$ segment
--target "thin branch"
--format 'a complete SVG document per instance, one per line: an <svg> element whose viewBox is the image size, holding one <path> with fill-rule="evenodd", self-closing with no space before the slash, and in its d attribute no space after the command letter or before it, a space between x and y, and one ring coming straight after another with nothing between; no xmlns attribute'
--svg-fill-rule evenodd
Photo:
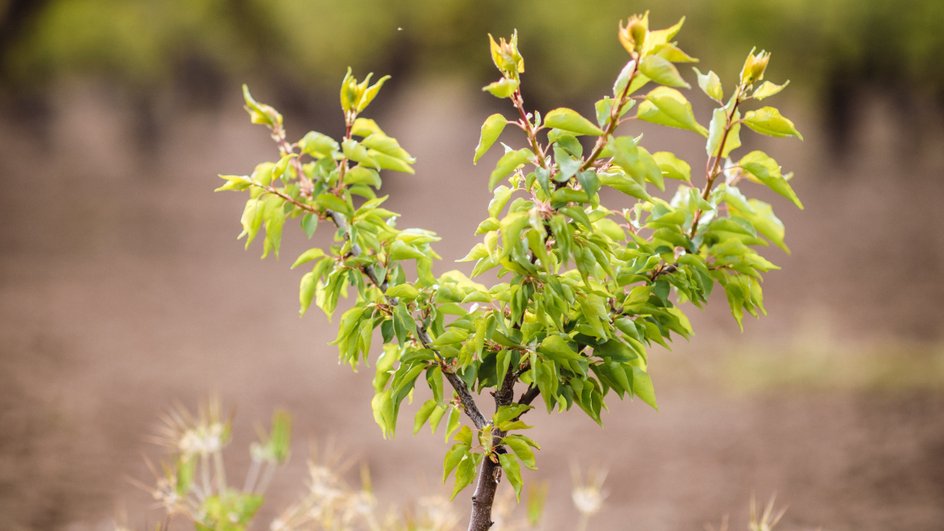
<svg viewBox="0 0 944 531"><path fill-rule="evenodd" d="M545 154L545 150L538 141L536 132L524 108L524 102L520 87L512 94L511 99L520 116L519 125L524 131L528 140L530 146L537 158L538 165L542 168L549 169Z"/></svg>
<svg viewBox="0 0 944 531"><path fill-rule="evenodd" d="M634 62L633 69L622 92L616 105L611 107L606 129L604 130L604 134L598 138L591 153L578 171L584 171L591 167L600 155L607 142L608 137L612 135L620 121L619 116L629 99L629 91L638 71L639 60L637 58Z"/></svg>
<svg viewBox="0 0 944 531"><path fill-rule="evenodd" d="M528 388L521 396L517 403L524 405L529 405L539 396L540 392L537 386L533 384L528 387Z"/></svg>
<svg viewBox="0 0 944 531"><path fill-rule="evenodd" d="M427 348L434 352L442 367L444 375L457 394L464 413L470 418L477 429L482 429L489 423L479 409L466 383L457 375L448 369L441 354L433 348L425 327L421 322L415 320L419 341ZM347 221L343 215L328 209L322 210L297 200L273 187L252 182L252 185L277 196L303 210L331 220L336 227L351 243L351 255L356 257L362 254L361 248L354 242L350 240L350 233ZM284 130L280 129L272 131L272 138L278 143L280 151L283 155L294 153L294 149L285 139ZM368 267L360 270L383 294L386 290L386 280L381 282L373 270ZM302 171L301 161L296 156L292 161L300 179L304 184L307 178ZM346 118L346 138L350 138L352 118ZM396 305L398 301L384 296L391 305ZM346 165L346 158L339 163Z"/></svg>
<svg viewBox="0 0 944 531"><path fill-rule="evenodd" d="M702 199L707 200L709 196L715 181L720 174L720 163L723 158L724 149L731 130L733 129L733 118L741 101L742 87L739 85L734 96L732 107L726 118L725 127L723 134L716 153L713 158L709 158L706 164L706 184L702 194ZM689 240L694 239L703 211L700 207L695 214L689 236Z"/></svg>

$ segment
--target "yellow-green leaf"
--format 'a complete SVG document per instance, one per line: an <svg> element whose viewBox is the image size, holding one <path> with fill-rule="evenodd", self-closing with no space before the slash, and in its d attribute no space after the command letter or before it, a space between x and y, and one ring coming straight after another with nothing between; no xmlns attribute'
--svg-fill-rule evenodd
<svg viewBox="0 0 944 531"><path fill-rule="evenodd" d="M572 109L566 108L558 108L548 112L544 119L545 126L570 132L576 135L582 135L599 136L604 134L604 131Z"/></svg>
<svg viewBox="0 0 944 531"><path fill-rule="evenodd" d="M662 125L684 129L696 132L707 137L708 131L703 126L697 123L690 103L678 90L668 87L657 87L648 94L645 100L641 103L637 112L637 117L643 120Z"/></svg>
<svg viewBox="0 0 944 531"><path fill-rule="evenodd" d="M486 119L481 128L481 132L479 141L474 153L473 164L476 164L480 158L484 155L495 142L501 134L507 123L507 119L499 113L496 113L491 115Z"/></svg>
<svg viewBox="0 0 944 531"><path fill-rule="evenodd" d="M643 58L640 64L640 69L641 73L648 77L653 81L660 84L672 87L681 87L690 88L690 85L682 78L677 69L669 60L658 55L650 55Z"/></svg>
<svg viewBox="0 0 944 531"><path fill-rule="evenodd" d="M795 127L792 121L782 115L778 109L769 106L756 110L747 112L742 120L745 125L756 132L769 136L780 137L795 137L803 141L802 136Z"/></svg>

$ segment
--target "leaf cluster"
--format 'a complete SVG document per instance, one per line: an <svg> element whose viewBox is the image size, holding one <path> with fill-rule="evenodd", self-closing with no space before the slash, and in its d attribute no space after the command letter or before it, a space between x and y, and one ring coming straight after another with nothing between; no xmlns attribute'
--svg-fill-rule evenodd
<svg viewBox="0 0 944 531"><path fill-rule="evenodd" d="M301 314L313 304L331 317L344 296L354 299L338 320L339 360L355 368L368 362L376 330L384 343L374 363L372 414L386 436L394 434L401 409L420 384L432 395L415 413L414 432L428 424L434 431L445 419L445 437L454 441L444 461L444 479L455 474L455 494L471 482L484 459L500 465L518 493L522 483L520 465L534 469L537 443L518 432L529 427L520 420L539 396L548 412L579 409L599 424L608 397L637 398L655 408L657 403L648 368L649 349L693 334L683 303L703 306L716 288L723 290L739 326L745 313L756 316L765 312L761 284L765 272L778 268L759 252L771 243L785 250L784 227L769 204L749 196L751 184L767 187L803 208L777 161L759 150L735 158L743 126L762 135L802 138L792 122L773 107L746 108L786 87L763 80L771 55L751 52L728 96L717 74L696 72L697 85L718 106L704 125L681 90L689 88L677 65L697 62L673 41L685 19L666 29L650 30L647 12L621 24L617 37L630 56L609 93L595 103L595 116L585 117L569 107L529 113L520 88L524 65L516 35L489 43L499 78L482 89L512 104L514 117L496 113L484 120L473 163L499 143L503 151L489 177L492 199L476 232L481 238L461 261L472 263L470 276L456 270L434 275L436 234L428 230L398 227L399 215L383 207L386 196L378 196L384 170L411 173L414 158L372 120L361 116L387 78L372 85L347 74L339 96L346 126L343 139L311 131L292 144L286 140L280 113L244 94L252 121L267 126L280 149L280 160L261 164L248 176L224 176L223 189L249 193L241 220L247 245L264 232L263 255L278 254L285 221L296 220L309 239L327 221L333 228L333 244L304 251L292 266L306 269L298 290ZM667 151L649 152L639 136L619 134L618 127L635 119L679 129L705 138L704 180L695 185L690 163ZM484 415L474 397L488 391L495 397L495 415ZM499 142L511 126L524 136L519 147ZM625 196L622 207L613 206L614 196ZM477 281L487 273L492 283Z"/></svg>

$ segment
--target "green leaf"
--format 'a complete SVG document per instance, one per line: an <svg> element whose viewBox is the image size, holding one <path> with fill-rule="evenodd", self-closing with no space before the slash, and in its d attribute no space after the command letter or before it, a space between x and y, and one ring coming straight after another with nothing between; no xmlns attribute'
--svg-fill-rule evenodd
<svg viewBox="0 0 944 531"><path fill-rule="evenodd" d="M368 151L368 161L373 161L377 168L411 174L414 174L415 172L411 165L414 161L391 156L386 154L372 149Z"/></svg>
<svg viewBox="0 0 944 531"><path fill-rule="evenodd" d="M378 161L372 158L367 148L358 141L351 139L347 139L342 142L342 152L345 157L352 161L370 166L374 168L380 168Z"/></svg>
<svg viewBox="0 0 944 531"><path fill-rule="evenodd" d="M385 75L372 85L365 90L356 107L357 112L362 112L374 99L385 82L392 77L388 75ZM369 75L367 79L369 79Z"/></svg>
<svg viewBox="0 0 944 531"><path fill-rule="evenodd" d="M518 168L531 160L533 153L527 149L514 150L506 153L500 158L490 176L489 181L489 190L494 189L499 182L513 173Z"/></svg>
<svg viewBox="0 0 944 531"><path fill-rule="evenodd" d="M393 158L398 159L408 164L415 163L415 158L400 146L397 140L382 133L375 133L363 139L361 144L370 150L378 152ZM370 153L376 157L375 154Z"/></svg>
<svg viewBox="0 0 944 531"><path fill-rule="evenodd" d="M352 136L367 137L375 133L384 134L382 130L378 125L375 120L361 117L357 117L352 125L351 132Z"/></svg>
<svg viewBox="0 0 944 531"><path fill-rule="evenodd" d="M499 137L507 124L507 120L502 114L496 113L488 117L483 124L481 128L480 138L474 153L473 164L476 164L481 157L486 153Z"/></svg>
<svg viewBox="0 0 944 531"><path fill-rule="evenodd" d="M683 181L687 183L691 183L691 167L687 162L676 157L672 152L662 151L651 154L653 158L660 169L663 177Z"/></svg>
<svg viewBox="0 0 944 531"><path fill-rule="evenodd" d="M521 476L520 465L516 458L509 454L505 453L506 454L499 454L498 456L500 464L515 492L516 500L520 502L520 495L523 484L523 481Z"/></svg>
<svg viewBox="0 0 944 531"><path fill-rule="evenodd" d="M637 396L654 409L658 410L654 390L650 376L641 368L634 366L632 368L633 379L632 384L633 394Z"/></svg>
<svg viewBox="0 0 944 531"><path fill-rule="evenodd" d="M548 358L557 362L572 361L576 361L581 359L580 355L571 347L569 342L565 337L557 334L547 336L542 342L541 345L537 348L538 352L542 354Z"/></svg>
<svg viewBox="0 0 944 531"><path fill-rule="evenodd" d="M507 204L512 195L514 190L503 185L494 189L493 196L488 205L488 213L491 218L497 218Z"/></svg>
<svg viewBox="0 0 944 531"><path fill-rule="evenodd" d="M525 412L532 408L530 405L520 404L511 404L513 405L501 406L493 416L493 424L502 430L501 425L509 421L518 417Z"/></svg>
<svg viewBox="0 0 944 531"><path fill-rule="evenodd" d="M766 238L786 252L791 252L785 243L785 228L782 222L774 213L771 205L756 199L749 199L748 204L750 209L747 213L736 209L733 213L747 218L757 231Z"/></svg>
<svg viewBox="0 0 944 531"><path fill-rule="evenodd" d="M612 106L618 103L616 99L608 97L604 97L595 103L595 110L597 121L601 128L605 126L611 116L612 110ZM630 99L621 108L617 118L622 118L635 104L635 100Z"/></svg>
<svg viewBox="0 0 944 531"><path fill-rule="evenodd" d="M646 191L644 186L624 173L619 172L617 173L602 173L598 174L598 178L601 185L615 189L630 196L645 200L650 200L651 196Z"/></svg>
<svg viewBox="0 0 944 531"><path fill-rule="evenodd" d="M613 97L619 99L625 89L630 81L630 77L636 69L636 60L629 60L624 66L614 83L612 88L613 92ZM631 88L629 92L633 92Z"/></svg>
<svg viewBox="0 0 944 531"><path fill-rule="evenodd" d="M516 435L509 435L504 437L502 443L510 448L521 462L523 464L528 468L534 470L536 469L536 461L534 452L529 444Z"/></svg>
<svg viewBox="0 0 944 531"><path fill-rule="evenodd" d="M375 394L371 402L372 413L375 421L381 429L384 439L395 432L395 423L394 402L391 396L391 390L385 390Z"/></svg>
<svg viewBox="0 0 944 531"><path fill-rule="evenodd" d="M637 115L640 119L662 125L689 130L707 137L708 131L695 120L691 104L678 90L667 87L658 87L649 93L639 107Z"/></svg>
<svg viewBox="0 0 944 531"><path fill-rule="evenodd" d="M753 98L759 101L776 95L789 85L789 80L782 84L776 84L769 81L765 81L755 89L751 96Z"/></svg>
<svg viewBox="0 0 944 531"><path fill-rule="evenodd" d="M309 212L302 217L301 224L302 229L306 235L309 239L313 236L316 231L318 224L318 217L313 213Z"/></svg>
<svg viewBox="0 0 944 531"><path fill-rule="evenodd" d="M696 73L698 80L698 84L701 90L710 98L720 103L723 99L723 88L719 76L710 69L706 74L702 74L697 68L692 68Z"/></svg>
<svg viewBox="0 0 944 531"><path fill-rule="evenodd" d="M414 435L418 433L429 419L432 413L438 405L435 399L431 399L424 402L424 403L417 412L414 421L414 429L413 431Z"/></svg>
<svg viewBox="0 0 944 531"><path fill-rule="evenodd" d="M720 154L722 158L726 157L735 149L741 146L741 141L739 135L741 123L737 122L738 116L737 112L733 118L734 123L731 127L726 138L724 135L724 130L727 123L727 115L724 108L716 108L713 112L712 119L709 128L709 133L706 145L706 153L712 157L717 156L721 141L724 139L725 143L723 149Z"/></svg>
<svg viewBox="0 0 944 531"><path fill-rule="evenodd" d="M593 170L586 170L588 171L579 172L577 175L578 182L580 183L582 189L586 192L588 201L592 201L594 195L600 190L600 185L597 173Z"/></svg>
<svg viewBox="0 0 944 531"><path fill-rule="evenodd" d="M446 425L445 432L445 440L448 441L448 440L456 430L460 428L460 418L461 416L459 408L453 405L450 409L449 414Z"/></svg>
<svg viewBox="0 0 944 531"><path fill-rule="evenodd" d="M458 465L456 473L456 479L454 489L451 496L452 499L467 486L471 483L475 476L475 461L472 456L473 454L468 454Z"/></svg>
<svg viewBox="0 0 944 531"><path fill-rule="evenodd" d="M467 458L470 450L470 444L457 443L445 454L443 465L443 483L447 480L449 476L463 460Z"/></svg>
<svg viewBox="0 0 944 531"><path fill-rule="evenodd" d="M502 99L510 97L517 89L519 85L519 80L507 78L502 78L501 80L491 83L481 89L488 92L494 96Z"/></svg>
<svg viewBox="0 0 944 531"><path fill-rule="evenodd" d="M315 199L315 203L320 207L325 210L347 214L349 215L353 210L350 204L342 198L330 193L321 193Z"/></svg>
<svg viewBox="0 0 944 531"><path fill-rule="evenodd" d="M566 108L558 108L546 113L544 120L544 125L548 127L567 131L576 135L582 135L599 136L604 134L604 131L572 109Z"/></svg>
<svg viewBox="0 0 944 531"><path fill-rule="evenodd" d="M326 135L319 132L309 131L302 139L298 141L298 145L301 152L317 159L324 158L332 158L334 154L338 152L340 148L338 142Z"/></svg>
<svg viewBox="0 0 944 531"><path fill-rule="evenodd" d="M789 199L800 209L804 208L802 203L788 182L781 173L781 169L775 160L760 150L755 150L742 157L738 163L741 168L748 173L748 177L760 182L775 192Z"/></svg>
<svg viewBox="0 0 944 531"><path fill-rule="evenodd" d="M419 297L420 293L414 286L408 283L405 283L394 286L388 288L385 294L390 298L396 298L409 300L413 300Z"/></svg>
<svg viewBox="0 0 944 531"><path fill-rule="evenodd" d="M637 145L635 139L628 137L617 137L612 139L608 145L611 150L614 163L639 182L645 181L655 184L660 190L664 190L664 184L661 170L657 163L647 150Z"/></svg>
<svg viewBox="0 0 944 531"><path fill-rule="evenodd" d="M290 268L293 269L301 265L322 257L326 255L323 250L319 248L311 248L306 251L299 256Z"/></svg>
<svg viewBox="0 0 944 531"><path fill-rule="evenodd" d="M640 72L655 82L666 86L690 88L690 85L682 78L677 69L670 61L658 55L650 55L643 58L640 64Z"/></svg>
<svg viewBox="0 0 944 531"><path fill-rule="evenodd" d="M257 102L251 95L247 85L243 84L242 88L245 104L245 108L249 114L251 119L251 123L265 125L269 127L280 126L283 120L282 115L271 106Z"/></svg>
<svg viewBox="0 0 944 531"><path fill-rule="evenodd" d="M756 132L769 136L780 137L795 137L803 141L802 136L795 127L792 121L781 115L781 113L775 108L767 106L757 110L747 112L742 121L745 125Z"/></svg>
<svg viewBox="0 0 944 531"><path fill-rule="evenodd" d="M225 191L242 191L252 187L252 181L245 176L227 175L219 175L218 177L226 181L226 183L215 189L214 192Z"/></svg>
<svg viewBox="0 0 944 531"><path fill-rule="evenodd" d="M344 176L344 184L349 185L368 185L379 189L382 183L379 174L376 170L360 165L356 165L348 170Z"/></svg>
<svg viewBox="0 0 944 531"><path fill-rule="evenodd" d="M409 259L422 260L426 259L426 255L421 251L399 240L395 240L391 245L389 253L390 258L394 260L407 260Z"/></svg>
<svg viewBox="0 0 944 531"><path fill-rule="evenodd" d="M239 238L246 236L246 241L245 248L248 249L251 243L255 238L262 224L264 208L264 204L259 199L249 199L246 203L241 218L241 223L243 230Z"/></svg>
<svg viewBox="0 0 944 531"><path fill-rule="evenodd" d="M319 279L316 277L314 272L309 272L303 276L300 282L299 293L299 297L300 307L299 314L304 315L310 306L315 293L316 284Z"/></svg>

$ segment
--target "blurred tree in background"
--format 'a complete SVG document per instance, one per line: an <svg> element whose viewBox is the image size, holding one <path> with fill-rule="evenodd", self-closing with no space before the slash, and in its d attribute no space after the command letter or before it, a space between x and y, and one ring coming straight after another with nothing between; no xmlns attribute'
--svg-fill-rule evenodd
<svg viewBox="0 0 944 531"><path fill-rule="evenodd" d="M158 94L172 91L179 100L203 107L214 105L238 82L267 83L296 111L327 112L323 100L334 92L337 75L350 65L359 71L380 70L416 80L431 74L488 77L490 65L476 53L484 33L505 34L516 28L529 37L521 45L535 67L529 95L538 104L548 101L574 101L580 95L607 87L605 75L621 62L612 44L612 22L630 11L657 7L660 24L687 15L693 23L680 45L697 45L704 60L720 66L721 75L736 71L744 47L776 42L783 77L793 79L807 90L806 97L830 115L823 117L838 147L855 120L855 108L863 96L875 93L894 98L904 120L931 105L938 113L944 109L944 70L932 67L936 53L944 48L944 35L934 22L944 20L944 3L939 0L911 0L905 4L884 0L864 2L856 0L692 0L670 4L600 0L592 7L564 0L479 1L429 0L390 3L383 0L361 0L341 4L323 0L0 0L0 91L20 97L42 95L65 79L93 77L130 93L144 106ZM564 24L579 19L581 24Z"/></svg>

